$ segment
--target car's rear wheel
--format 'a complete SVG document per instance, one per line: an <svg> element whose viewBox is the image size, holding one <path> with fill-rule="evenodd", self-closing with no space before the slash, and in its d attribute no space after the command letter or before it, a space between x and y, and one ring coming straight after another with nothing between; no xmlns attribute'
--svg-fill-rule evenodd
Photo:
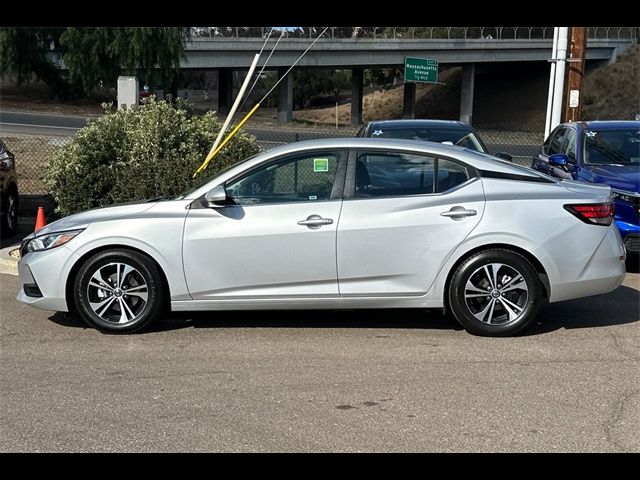
<svg viewBox="0 0 640 480"><path fill-rule="evenodd" d="M18 217L18 194L15 187L9 189L3 199L3 212L1 220L1 227L2 235L6 237L10 237L16 234Z"/></svg>
<svg viewBox="0 0 640 480"><path fill-rule="evenodd" d="M485 336L505 336L512 335L529 325L536 317L543 300L542 286L535 269L525 257L513 251L501 249L490 249L471 255L460 264L452 276L449 288L449 304L455 317L469 333Z"/></svg>
<svg viewBox="0 0 640 480"><path fill-rule="evenodd" d="M153 260L138 252L130 250L119 249L100 252L88 259L79 270L74 286L75 305L80 316L91 326L108 333L129 333L141 330L157 320L162 313L163 293L161 273Z"/></svg>

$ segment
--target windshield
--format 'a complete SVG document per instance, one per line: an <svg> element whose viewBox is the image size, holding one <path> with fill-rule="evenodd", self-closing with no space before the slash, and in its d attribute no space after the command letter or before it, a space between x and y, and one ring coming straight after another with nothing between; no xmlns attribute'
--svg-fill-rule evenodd
<svg viewBox="0 0 640 480"><path fill-rule="evenodd" d="M627 128L629 129L609 130L599 130L601 131L588 130L585 132L584 159L584 164L597 165L640 166L640 131L636 128Z"/></svg>
<svg viewBox="0 0 640 480"><path fill-rule="evenodd" d="M377 138L391 138L415 140L428 141L460 146L466 148L483 153L487 153L487 150L477 136L471 131L463 129L441 128L407 128L377 129L373 128L370 136Z"/></svg>
<svg viewBox="0 0 640 480"><path fill-rule="evenodd" d="M229 166L208 176L198 176L194 179L191 187L180 195L176 197L176 200L184 198L203 186L212 180L216 177L241 164L246 162L256 157L259 154L256 154Z"/></svg>

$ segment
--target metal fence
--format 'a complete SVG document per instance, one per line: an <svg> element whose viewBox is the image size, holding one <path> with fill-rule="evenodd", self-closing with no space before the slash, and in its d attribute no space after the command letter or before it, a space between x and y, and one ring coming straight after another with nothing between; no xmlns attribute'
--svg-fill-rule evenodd
<svg viewBox="0 0 640 480"><path fill-rule="evenodd" d="M42 195L47 193L46 189L42 180L43 168L58 148L68 142L72 140L72 137L56 136L40 136L17 134L3 134L2 138L8 149L15 155L19 192L21 196L26 195Z"/></svg>
<svg viewBox="0 0 640 480"><path fill-rule="evenodd" d="M19 134L3 134L3 140L11 152L15 154L19 189L22 205L21 209L30 207L30 202L22 200L36 198L40 200L49 193L42 180L43 168L59 147L72 140L73 137L51 136L39 136ZM507 152L514 156L514 162L529 167L532 158L537 152L543 140L542 132L525 132L497 126L478 127L478 132L487 145L490 153ZM337 128L283 128L254 125L245 130L255 136L262 150L267 150L280 145L299 141L316 139L355 136L357 129L345 127Z"/></svg>
<svg viewBox="0 0 640 480"><path fill-rule="evenodd" d="M508 125L476 125L476 130L487 146L489 153L494 154L500 152L506 152L513 156L514 163L527 166L531 166L531 160L537 153L544 140L542 132L519 131ZM337 128L294 128L285 130L277 128L250 127L245 130L256 137L261 148L265 150L281 145L298 141L339 137L354 137L358 129L345 127Z"/></svg>
<svg viewBox="0 0 640 480"><path fill-rule="evenodd" d="M330 27L326 36L330 38L385 38L426 39L482 39L489 40L534 39L553 39L554 27L527 26L511 27L483 27ZM191 27L192 37L226 38L264 38L270 32L271 27ZM587 27L587 39L638 39L640 35L640 27ZM326 27L286 27L285 36L291 38L315 38Z"/></svg>

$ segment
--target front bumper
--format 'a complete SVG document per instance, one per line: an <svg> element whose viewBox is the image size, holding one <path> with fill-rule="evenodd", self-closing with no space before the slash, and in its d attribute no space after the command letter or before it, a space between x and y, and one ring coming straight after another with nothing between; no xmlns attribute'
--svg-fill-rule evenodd
<svg viewBox="0 0 640 480"><path fill-rule="evenodd" d="M78 256L65 246L46 251L32 252L21 258L18 264L18 270L20 286L17 296L18 301L39 309L65 312L69 311L66 299L66 286L70 271Z"/></svg>
<svg viewBox="0 0 640 480"><path fill-rule="evenodd" d="M625 245L627 252L632 253L640 253L640 225L633 224L625 221L616 219L615 224L619 231Z"/></svg>

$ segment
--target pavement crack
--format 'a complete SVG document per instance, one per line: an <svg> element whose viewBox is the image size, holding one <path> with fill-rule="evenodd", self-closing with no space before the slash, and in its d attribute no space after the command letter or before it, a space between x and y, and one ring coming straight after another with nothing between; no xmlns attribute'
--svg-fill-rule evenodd
<svg viewBox="0 0 640 480"><path fill-rule="evenodd" d="M603 424L606 440L620 451L627 452L631 452L632 450L621 443L621 442L617 437L616 433L613 431L618 424L621 424L624 416L625 409L633 398L634 397L640 395L640 390L635 390L622 395L616 400L611 410L611 413L609 417Z"/></svg>
<svg viewBox="0 0 640 480"><path fill-rule="evenodd" d="M620 341L620 337L615 334L611 329L608 329L607 332L612 337L615 349L620 353L630 359L635 360L640 360L640 356L634 353L627 351L624 346Z"/></svg>

